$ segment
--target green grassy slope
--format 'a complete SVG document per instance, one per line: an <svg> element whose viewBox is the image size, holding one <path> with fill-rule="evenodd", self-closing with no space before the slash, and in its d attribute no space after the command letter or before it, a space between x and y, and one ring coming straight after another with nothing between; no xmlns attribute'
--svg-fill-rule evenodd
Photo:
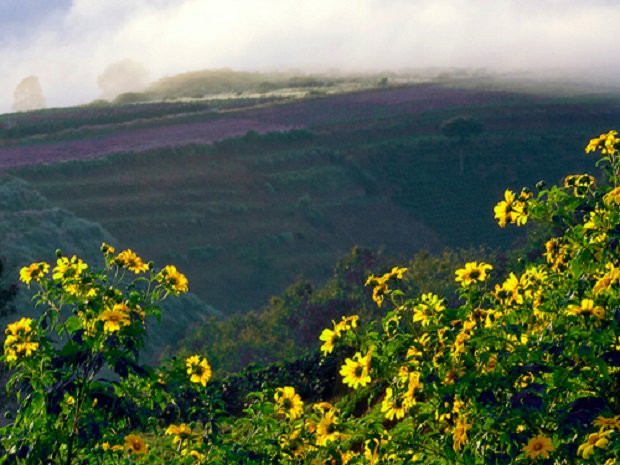
<svg viewBox="0 0 620 465"><path fill-rule="evenodd" d="M253 135L208 146L173 147L134 154L121 154L104 159L19 169L12 172L28 181L52 201L82 217L97 221L124 245L160 262L172 262L188 275L192 291L225 313L256 308L301 275L320 281L327 278L336 260L357 244L372 247L384 246L391 252L409 255L423 248L438 251L445 245L464 246L482 243L503 247L524 234L520 230L500 231L492 218L492 209L507 187L517 191L524 184L532 188L540 178L554 183L566 175L591 167L583 151L583 141L615 126L620 113L617 99L578 97L548 100L465 106L456 101L452 107L387 117L372 117L313 126L305 132L278 136ZM440 122L459 114L467 114L484 123L486 131L469 145L460 148L439 134ZM463 150L464 165L461 173L459 157ZM320 111L320 100L313 111Z"/></svg>

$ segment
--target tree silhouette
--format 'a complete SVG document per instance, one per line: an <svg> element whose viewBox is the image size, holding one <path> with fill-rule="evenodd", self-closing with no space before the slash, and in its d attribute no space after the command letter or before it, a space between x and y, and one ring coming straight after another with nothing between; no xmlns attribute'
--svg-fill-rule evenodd
<svg viewBox="0 0 620 465"><path fill-rule="evenodd" d="M462 174L464 170L464 159L463 155L464 147L470 144L473 137L481 134L484 130L484 124L468 116L458 116L448 119L442 123L440 128L443 135L448 138L454 141L454 146L458 149L460 166L460 173Z"/></svg>
<svg viewBox="0 0 620 465"><path fill-rule="evenodd" d="M46 107L45 99L42 90L38 77L34 76L30 76L22 80L18 85L14 93L14 99L13 110L17 112L24 112L41 109Z"/></svg>

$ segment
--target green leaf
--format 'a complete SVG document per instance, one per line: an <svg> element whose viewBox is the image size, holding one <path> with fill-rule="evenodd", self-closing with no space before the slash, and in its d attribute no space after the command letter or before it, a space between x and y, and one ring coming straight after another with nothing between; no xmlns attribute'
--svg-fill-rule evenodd
<svg viewBox="0 0 620 465"><path fill-rule="evenodd" d="M82 322L81 320L78 316L74 315L70 317L69 317L65 323L64 326L67 332L72 333L82 328Z"/></svg>

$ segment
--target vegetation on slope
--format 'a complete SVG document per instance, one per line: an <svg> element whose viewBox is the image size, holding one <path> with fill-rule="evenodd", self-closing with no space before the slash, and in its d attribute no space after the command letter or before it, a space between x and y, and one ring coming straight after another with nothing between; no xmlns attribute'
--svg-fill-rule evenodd
<svg viewBox="0 0 620 465"><path fill-rule="evenodd" d="M257 309L272 296L281 293L298 274L317 284L327 281L334 263L356 245L412 256L419 250L441 251L444 246L467 247L483 244L505 247L525 235L514 231L498 236L488 214L506 186L516 189L543 179L552 182L585 168L585 161L576 154L582 142L599 127L611 125L618 115L615 102L587 98L541 99L503 94L483 101L500 103L462 104L458 97L472 99L471 91L446 95L424 86L405 90L416 105L401 108L395 117L386 108L402 105L397 101L381 106L381 116L359 111L361 105L341 108L336 97L317 100L304 106L289 106L270 109L275 119L281 113L302 119L330 111L338 121L324 117L312 129L263 135L250 132L246 136L209 145L180 146L137 153L128 153L97 160L18 169L14 171L55 202L80 216L100 223L123 243L160 261L173 261L188 274L194 293L226 314ZM485 125L485 131L463 148L441 134L441 123L463 113ZM396 98L401 94L389 91L356 95L359 101ZM443 96L454 104L438 109L430 104ZM463 154L463 172L458 158Z"/></svg>
<svg viewBox="0 0 620 465"><path fill-rule="evenodd" d="M345 315L321 332L321 351L327 359L336 355L338 375L331 380L343 390L325 391L327 398L302 397L288 381L274 388L268 386L250 396L240 417L225 410L226 383L211 383L212 370L208 360L197 353L154 370L137 362L137 350L144 342L146 313L158 314L157 301L187 290L187 279L172 266L157 268L126 252L116 253L104 244L105 269L95 273L80 260L61 256L56 268L41 262L21 269L22 282L40 287L41 317L37 320L25 318L9 325L2 359L16 369L9 385L20 392L20 404L13 422L2 429L1 463L28 463L43 458L53 464L96 463L189 463L292 464L340 463L353 465L385 463L484 464L507 465L541 460L551 464L617 463L620 452L618 408L620 271L617 225L620 221L620 140L615 130L592 140L585 151L603 152L598 164L604 171L600 177L580 173L566 177L560 185L506 192L493 211L499 226L542 223L554 234L537 254L520 256L520 268L493 285L496 266L479 258L452 271L458 297L454 302L426 289L414 295L400 287L409 270L401 266L367 279L374 303L384 312L380 323L361 324L358 314ZM75 310L69 320L59 319L57 307L65 305ZM103 368L115 371L119 379L98 376ZM297 373L312 385L314 373ZM275 369L271 374L285 378L292 375Z"/></svg>

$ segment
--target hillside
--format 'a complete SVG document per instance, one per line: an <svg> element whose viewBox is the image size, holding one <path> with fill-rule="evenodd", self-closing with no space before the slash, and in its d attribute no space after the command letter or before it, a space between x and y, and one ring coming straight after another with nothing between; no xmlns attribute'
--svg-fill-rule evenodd
<svg viewBox="0 0 620 465"><path fill-rule="evenodd" d="M51 135L0 149L0 166L30 183L54 203L103 226L125 247L130 247L159 262L173 262L189 276L191 291L226 314L260 307L272 295L279 293L299 275L321 282L328 277L337 259L356 245L385 248L389 252L410 255L423 248L438 252L445 246L466 246L484 243L502 247L523 236L519 231L499 232L490 213L506 188L519 189L525 184L532 188L540 178L553 182L590 166L583 151L583 141L616 124L620 111L618 97L561 97L426 85L418 85L311 98L249 108L194 113L132 122L95 131L79 128L60 139ZM484 133L465 147L441 136L440 123L457 115L470 115L485 125ZM460 154L465 159L462 173L459 164Z"/></svg>

